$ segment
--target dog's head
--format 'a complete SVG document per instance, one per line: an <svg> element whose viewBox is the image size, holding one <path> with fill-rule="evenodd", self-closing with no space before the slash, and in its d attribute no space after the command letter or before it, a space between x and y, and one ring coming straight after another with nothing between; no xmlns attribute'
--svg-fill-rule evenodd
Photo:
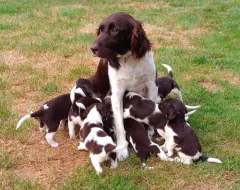
<svg viewBox="0 0 240 190"><path fill-rule="evenodd" d="M163 114L164 113L166 115L168 120L172 120L176 118L177 117L185 118L185 114L187 113L187 110L185 106L180 100L171 98L163 101L159 104L159 108Z"/></svg>
<svg viewBox="0 0 240 190"><path fill-rule="evenodd" d="M126 13L121 12L119 13L114 13L105 18L99 26L97 30L97 37L93 44L92 43L91 49L94 55L103 58L114 58L118 55L123 55L130 51L131 51L133 58L139 59L144 56L146 52L150 50L151 45L142 27L142 23L139 21L134 19L133 17Z"/></svg>

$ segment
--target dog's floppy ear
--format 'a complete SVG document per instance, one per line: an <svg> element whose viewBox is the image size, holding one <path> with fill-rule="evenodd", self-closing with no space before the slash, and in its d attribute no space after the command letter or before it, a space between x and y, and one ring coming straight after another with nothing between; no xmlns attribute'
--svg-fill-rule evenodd
<svg viewBox="0 0 240 190"><path fill-rule="evenodd" d="M131 48L132 56L137 59L139 59L143 57L147 51L149 51L151 47L151 45L147 37L145 32L142 27L142 23L140 21L134 20L133 22L133 26L131 40Z"/></svg>

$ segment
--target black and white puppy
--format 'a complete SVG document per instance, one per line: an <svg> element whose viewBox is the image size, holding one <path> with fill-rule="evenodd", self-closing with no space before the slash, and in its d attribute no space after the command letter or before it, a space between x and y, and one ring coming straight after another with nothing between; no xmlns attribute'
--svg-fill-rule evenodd
<svg viewBox="0 0 240 190"><path fill-rule="evenodd" d="M91 161L98 175L102 173L102 168L100 165L100 163L106 160L111 159L111 168L116 168L118 163L117 162L116 152L121 150L122 149L127 147L127 144L118 146L114 143L111 137L107 135L103 128L103 120L105 120L111 114L111 110L107 105L99 103L95 104L94 104L87 108L84 114L85 119L84 120L82 126L80 130L80 135L84 142L80 142L80 144L78 147L79 150L86 150L90 152L90 155Z"/></svg>
<svg viewBox="0 0 240 190"><path fill-rule="evenodd" d="M146 124L150 127L155 128L158 133L158 134L162 136L161 132L167 123L167 118L160 108L159 105L152 101L148 99L141 97L140 95L133 92L126 92L126 93L123 100L123 116L126 120L126 118L131 118L139 122L145 123ZM188 116L193 113L195 112L193 111L189 113L185 115ZM149 133L150 135L150 139L153 134Z"/></svg>
<svg viewBox="0 0 240 190"><path fill-rule="evenodd" d="M199 141L195 132L185 120L185 114L188 112L185 106L180 100L176 99L169 99L160 103L159 107L162 112L166 115L168 120L167 124L161 132L162 136L164 137L165 141L164 145L162 147L164 151L167 151L167 157L172 157L175 149L179 157L174 158L174 161L181 162L185 164L190 164L199 160L218 163L223 163L219 159L215 158L209 158L202 153L202 149Z"/></svg>
<svg viewBox="0 0 240 190"><path fill-rule="evenodd" d="M32 113L25 116L20 119L17 125L16 129L17 129L21 126L24 121L30 118L36 118L39 120L40 124L40 131L44 131L44 125L46 125L48 129L47 130L46 139L50 146L53 147L57 147L59 144L53 140L54 136L60 124L61 120L63 120L67 119L69 110L72 104L70 98L70 94L65 94L56 97L46 102L40 107L38 111Z"/></svg>
<svg viewBox="0 0 240 190"><path fill-rule="evenodd" d="M168 76L166 77L160 77L156 79L156 83L158 87L158 98L157 103L159 103L164 99L171 93L175 94L181 101L183 101L181 92L179 87L177 83L173 78L173 73L172 69L169 65L163 64L162 64L166 69L167 67L168 72Z"/></svg>
<svg viewBox="0 0 240 190"><path fill-rule="evenodd" d="M75 125L79 125L81 127L83 120L83 115L87 107L91 106L92 104L101 103L102 101L98 98L87 97L83 97L76 101L75 100L72 106L69 111L68 118L68 126L70 139L75 139Z"/></svg>
<svg viewBox="0 0 240 190"><path fill-rule="evenodd" d="M110 89L109 79L108 74L108 62L105 60L100 60L99 64L98 65L97 70L94 75L86 79L83 79L81 78L76 81L76 85L72 88L70 95L71 93L71 100L73 104L74 102L74 100L78 100L80 98L74 97L78 94L83 94L82 90L80 89L85 89L84 93L85 92L86 92L85 96L94 97L98 97L101 99L102 99L106 96Z"/></svg>
<svg viewBox="0 0 240 190"><path fill-rule="evenodd" d="M107 60L109 66L108 68L108 72L112 95L111 98L114 121L116 126L117 144L121 145L126 143L126 133L123 124L123 96L126 90L136 92L142 96L150 99L155 102L157 99L156 73L157 75L153 54L151 50L151 45L142 26L142 23L126 13L121 12L119 13L114 13L105 18L99 26L97 33L97 37L91 47L91 49L94 55L103 58L100 60ZM127 158L128 154L127 148L118 153L118 159L123 160Z"/></svg>
<svg viewBox="0 0 240 190"><path fill-rule="evenodd" d="M172 159L169 159L159 145L153 142L148 138L148 134L146 129L144 128L143 124L136 121L130 118L126 119L124 119L124 127L126 131L126 135L128 140L131 144L135 152L140 159L143 163L143 166L147 165L145 163L150 156L154 154L158 156L161 160L170 161L172 161Z"/></svg>

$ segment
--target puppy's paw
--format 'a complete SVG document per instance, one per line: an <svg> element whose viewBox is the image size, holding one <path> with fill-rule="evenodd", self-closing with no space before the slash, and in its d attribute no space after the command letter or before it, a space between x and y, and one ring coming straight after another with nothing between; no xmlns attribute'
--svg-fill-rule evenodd
<svg viewBox="0 0 240 190"><path fill-rule="evenodd" d="M172 157L173 156L173 152L169 152L165 155L167 155L167 157Z"/></svg>
<svg viewBox="0 0 240 190"><path fill-rule="evenodd" d="M96 173L99 175L103 172L102 168L98 168L100 169L96 169Z"/></svg>
<svg viewBox="0 0 240 190"><path fill-rule="evenodd" d="M181 162L181 159L178 157L176 157L172 159L174 160L172 161L177 162Z"/></svg>
<svg viewBox="0 0 240 190"><path fill-rule="evenodd" d="M80 143L78 147L78 150L87 150L85 144L81 142Z"/></svg>
<svg viewBox="0 0 240 190"><path fill-rule="evenodd" d="M49 145L54 148L55 148L59 146L59 143L55 142L53 142Z"/></svg>
<svg viewBox="0 0 240 190"><path fill-rule="evenodd" d="M125 148L121 150L117 153L117 157L119 161L124 161L128 156L128 150L129 149Z"/></svg>

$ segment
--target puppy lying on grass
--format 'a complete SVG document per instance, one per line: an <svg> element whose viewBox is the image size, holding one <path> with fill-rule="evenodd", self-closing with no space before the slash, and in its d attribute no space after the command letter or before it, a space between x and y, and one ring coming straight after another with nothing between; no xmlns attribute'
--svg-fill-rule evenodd
<svg viewBox="0 0 240 190"><path fill-rule="evenodd" d="M111 159L111 168L116 168L118 164L117 161L116 153L121 150L127 147L128 144L127 144L116 146L112 139L104 130L104 125L103 121L110 116L112 111L110 107L104 104L100 103L96 103L87 108L85 112L84 113L84 120L80 130L80 135L84 142L80 142L80 144L78 147L79 150L86 150L90 152L90 155L91 161L98 175L102 173L102 168L100 165L100 163L106 160Z"/></svg>

